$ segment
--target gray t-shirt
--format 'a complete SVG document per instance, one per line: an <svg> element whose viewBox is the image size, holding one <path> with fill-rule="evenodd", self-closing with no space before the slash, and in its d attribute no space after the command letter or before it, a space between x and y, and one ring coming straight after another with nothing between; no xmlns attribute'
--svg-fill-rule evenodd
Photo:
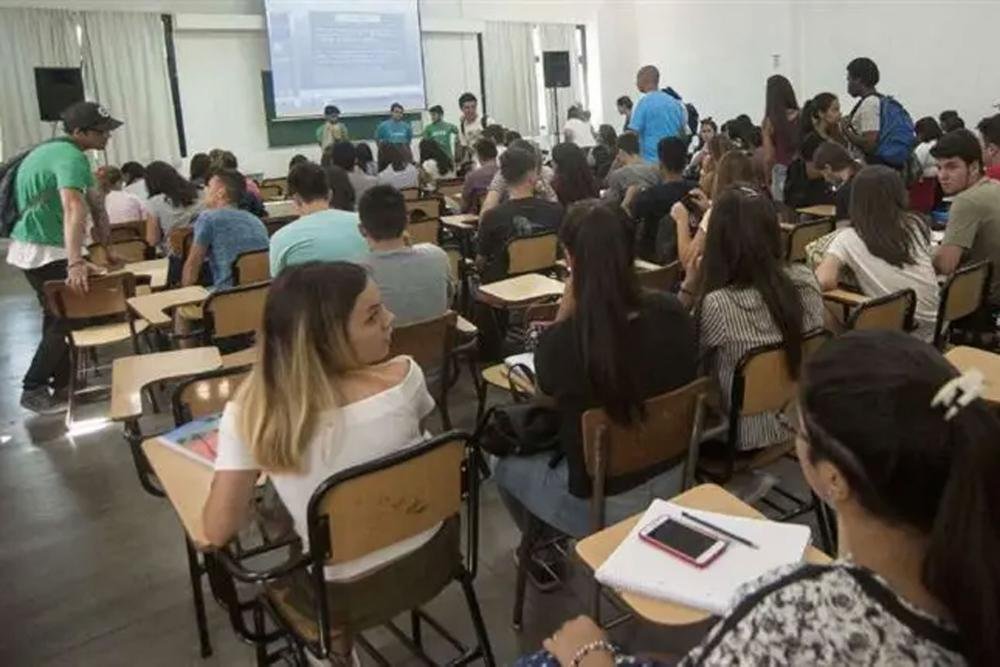
<svg viewBox="0 0 1000 667"><path fill-rule="evenodd" d="M373 278L380 288L383 303L395 316L395 326L401 326L438 317L445 313L448 308L450 285L448 256L439 246L424 243L391 251L372 251L361 262L370 267Z"/></svg>
<svg viewBox="0 0 1000 667"><path fill-rule="evenodd" d="M168 254L168 236L173 228L191 224L203 208L203 191L199 191L198 200L186 207L178 207L168 200L164 194L158 194L148 199L145 204L147 208L157 220L161 231L160 249L164 254Z"/></svg>
<svg viewBox="0 0 1000 667"><path fill-rule="evenodd" d="M661 179L658 166L645 162L639 162L618 168L610 173L607 178L607 189L603 197L605 201L617 203L621 203L629 187L636 185L643 189L660 183Z"/></svg>
<svg viewBox="0 0 1000 667"><path fill-rule="evenodd" d="M376 177L369 175L356 166L352 171L347 172L348 179L355 193L355 208L362 196L368 189L378 184L378 180Z"/></svg>
<svg viewBox="0 0 1000 667"><path fill-rule="evenodd" d="M991 260L994 267L989 302L995 306L1000 305L1000 182L985 177L978 183L956 195L951 206L949 218L942 244L960 247L965 251L963 258L964 263Z"/></svg>

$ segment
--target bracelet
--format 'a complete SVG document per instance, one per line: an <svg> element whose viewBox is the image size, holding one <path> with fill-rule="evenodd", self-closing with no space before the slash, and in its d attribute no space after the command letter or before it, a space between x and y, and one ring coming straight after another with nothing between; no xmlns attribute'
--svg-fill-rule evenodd
<svg viewBox="0 0 1000 667"><path fill-rule="evenodd" d="M86 260L82 259L78 259L78 260L68 263L67 268L73 268L73 267L86 264Z"/></svg>
<svg viewBox="0 0 1000 667"><path fill-rule="evenodd" d="M575 654L571 662L570 667L579 667L580 663L590 654L596 651L602 651L611 654L612 658L617 657L618 651L609 641L603 639L588 643L579 648Z"/></svg>

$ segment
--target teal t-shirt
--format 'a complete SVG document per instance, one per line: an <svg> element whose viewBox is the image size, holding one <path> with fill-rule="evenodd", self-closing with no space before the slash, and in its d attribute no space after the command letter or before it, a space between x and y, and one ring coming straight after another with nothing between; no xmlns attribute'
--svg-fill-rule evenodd
<svg viewBox="0 0 1000 667"><path fill-rule="evenodd" d="M19 166L15 181L15 199L21 214L12 231L11 238L20 241L52 246L63 246L65 241L63 230L63 210L59 194L60 188L74 189L84 192L95 183L89 161L76 144L68 140L57 140L42 144L31 151Z"/></svg>
<svg viewBox="0 0 1000 667"><path fill-rule="evenodd" d="M401 144L409 145L412 139L412 128L409 122L403 120L397 121L391 118L384 121L377 126L376 135L377 141L386 143Z"/></svg>
<svg viewBox="0 0 1000 667"><path fill-rule="evenodd" d="M453 158L453 153L451 135L458 136L458 128L454 125L442 120L437 122L427 125L423 133L423 137L427 139L432 139L442 147L449 158Z"/></svg>
<svg viewBox="0 0 1000 667"><path fill-rule="evenodd" d="M357 213L332 209L328 209L304 216L280 229L271 237L269 257L272 278L278 275L285 267L313 261L331 262L356 260L368 253L368 247L358 229L359 219Z"/></svg>

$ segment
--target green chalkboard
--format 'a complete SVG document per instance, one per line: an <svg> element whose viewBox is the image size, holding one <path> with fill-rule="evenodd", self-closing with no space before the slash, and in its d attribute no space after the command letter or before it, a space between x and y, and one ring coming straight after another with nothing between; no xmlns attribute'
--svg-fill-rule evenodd
<svg viewBox="0 0 1000 667"><path fill-rule="evenodd" d="M261 74L267 132L269 148L316 144L315 131L323 120L321 116L291 119L277 119L275 111L273 81L271 71L263 70ZM374 140L377 125L391 116L387 113L383 114L358 116L341 116L341 122L346 125L352 140L369 139ZM420 120L422 115L418 112L404 115L404 119L410 121Z"/></svg>

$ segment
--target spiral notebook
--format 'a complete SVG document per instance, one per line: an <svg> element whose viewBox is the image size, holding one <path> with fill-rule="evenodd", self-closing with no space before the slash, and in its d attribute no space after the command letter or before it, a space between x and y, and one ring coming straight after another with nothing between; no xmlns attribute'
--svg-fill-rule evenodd
<svg viewBox="0 0 1000 667"><path fill-rule="evenodd" d="M615 589L682 604L721 616L729 607L738 588L779 566L800 562L810 539L810 528L801 525L746 518L687 508L656 498L626 538L597 571L594 576L601 584ZM644 528L668 516L684 521L682 511L709 522L755 543L760 549L754 549L730 540L727 548L717 559L704 568L699 568L641 540L638 534Z"/></svg>

